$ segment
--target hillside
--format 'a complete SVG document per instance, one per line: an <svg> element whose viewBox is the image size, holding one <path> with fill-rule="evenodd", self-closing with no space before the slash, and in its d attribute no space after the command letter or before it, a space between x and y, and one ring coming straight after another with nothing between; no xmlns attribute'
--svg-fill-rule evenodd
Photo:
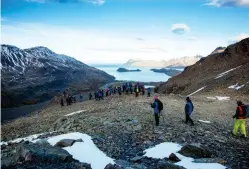
<svg viewBox="0 0 249 169"><path fill-rule="evenodd" d="M127 168L140 169L163 169L159 166L163 161L166 165L169 163L176 163L169 160L168 148L162 148L162 152L163 158L148 158L144 156L144 151L162 143L176 143L182 145L190 144L201 145L206 147L212 154L212 158L204 158L197 159L205 164L199 164L184 166L187 169L213 169L217 167L205 166L206 161L217 163L217 162L229 168L234 169L242 168L246 169L249 164L248 156L249 146L248 138L244 139L232 137L231 132L233 122L232 115L234 115L235 105L236 100L221 101L217 100L209 100L204 95L192 97L195 108L192 117L196 126L185 125L184 121L185 117L183 111L185 103L185 98L174 95L159 95L160 100L164 103L164 111L160 118L160 125L156 128L150 104L154 97L140 96L136 98L134 94L122 95L115 94L114 96L105 97L104 100L98 101L93 100L89 101L79 102L70 106L61 107L58 103L47 107L26 117L23 117L2 125L1 141L9 142L8 146L2 145L1 150L2 164L8 163L13 157L22 155L20 151L15 151L22 145L21 138L34 134L45 133L31 138L36 139L37 137L41 139L37 144L44 150L50 136L59 136L62 134L67 134L66 139L76 139L72 133L78 132L89 135L90 140L86 140L82 143L77 143L71 147L63 148L71 154L73 149L78 150L79 153L74 154L74 158L91 164L92 169L113 169L104 167L108 162L103 164L98 152L96 150L101 151L109 158L113 159L117 165L123 166L114 169L123 169ZM39 164L38 162L45 158L34 158L30 161L19 162L14 168L30 168L32 165L43 166L47 168L80 169L76 167L69 167L63 162L54 164L55 166L51 167L51 155L49 160ZM165 168L176 169L184 169L181 167L175 165ZM25 143L24 151L28 149L29 144ZM93 152L89 152L92 146L96 146ZM102 167L96 167L97 164L102 164ZM90 146L83 146L90 142ZM53 156L61 155L55 153ZM225 169L222 166L218 169ZM42 151L39 149L34 152ZM200 123L199 120L205 120ZM49 152L55 152L49 149ZM43 156L47 157L44 152ZM180 154L174 153L178 156ZM209 123L204 122L209 121Z"/></svg>
<svg viewBox="0 0 249 169"><path fill-rule="evenodd" d="M232 96L243 95L248 95L249 93L249 37L235 44L229 46L222 52L215 53L203 58L199 61L193 65L186 67L184 71L180 74L168 80L168 82L161 84L156 90L161 93L168 93L183 94L187 95L197 90L203 88L202 92L215 92L218 94L228 94Z"/></svg>
<svg viewBox="0 0 249 169"><path fill-rule="evenodd" d="M193 64L200 60L202 57L197 55L198 56L187 56L179 58L167 60L162 60L158 61L154 60L134 60L132 59L125 63L125 66L142 67L151 67L156 68L173 67L185 67Z"/></svg>
<svg viewBox="0 0 249 169"><path fill-rule="evenodd" d="M114 77L109 75L106 73L95 68L89 66L69 56L57 54L45 47L36 47L22 50L14 46L6 45L1 45L1 67L2 107L13 107L25 104L30 104L48 100L66 88L71 88L73 92L88 90L95 88L107 82L114 80Z"/></svg>

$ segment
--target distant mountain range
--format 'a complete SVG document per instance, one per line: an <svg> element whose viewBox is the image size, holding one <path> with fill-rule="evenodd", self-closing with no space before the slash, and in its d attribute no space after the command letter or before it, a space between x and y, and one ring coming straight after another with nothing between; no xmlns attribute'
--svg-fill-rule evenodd
<svg viewBox="0 0 249 169"><path fill-rule="evenodd" d="M199 90L203 93L213 94L215 97L218 94L223 95L234 96L235 99L238 96L245 96L248 100L249 90L249 37L235 44L231 45L226 48L220 47L216 49L208 56L203 58L193 65L186 67L184 71L180 74L171 78L166 82L161 84L156 90L161 93L170 93L186 95Z"/></svg>
<svg viewBox="0 0 249 169"><path fill-rule="evenodd" d="M147 60L131 59L124 64L125 66L140 67L150 67L157 68L174 67L185 67L193 64L200 60L203 57L198 55L196 56L186 56L184 57L167 60L162 60L158 61L154 60Z"/></svg>
<svg viewBox="0 0 249 169"><path fill-rule="evenodd" d="M23 50L11 45L1 45L1 65L2 107L13 107L25 104L30 104L47 100L53 97L66 88L70 88L73 92L91 90L107 82L114 80L114 77L109 75L108 74L93 67L91 67L71 57L65 55L57 54L45 47L36 47Z"/></svg>

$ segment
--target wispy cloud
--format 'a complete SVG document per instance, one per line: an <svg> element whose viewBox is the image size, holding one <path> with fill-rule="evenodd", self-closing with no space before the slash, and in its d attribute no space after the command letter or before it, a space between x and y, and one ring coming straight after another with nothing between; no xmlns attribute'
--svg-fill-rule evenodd
<svg viewBox="0 0 249 169"><path fill-rule="evenodd" d="M240 33L240 34L228 40L228 43L231 44L236 43L244 39L249 38L249 34L245 33Z"/></svg>
<svg viewBox="0 0 249 169"><path fill-rule="evenodd" d="M207 3L203 4L205 5L219 7L227 6L228 7L236 6L249 7L249 0L208 0Z"/></svg>
<svg viewBox="0 0 249 169"><path fill-rule="evenodd" d="M103 5L105 2L105 0L25 0L28 2L32 2L43 3L50 2L65 3L84 3L88 2L96 5Z"/></svg>
<svg viewBox="0 0 249 169"><path fill-rule="evenodd" d="M7 21L7 18L3 17L1 17L1 22L6 21Z"/></svg>
<svg viewBox="0 0 249 169"><path fill-rule="evenodd" d="M185 24L179 23L177 24L173 24L171 27L171 31L176 34L181 35L185 34L185 33L190 31L190 28Z"/></svg>

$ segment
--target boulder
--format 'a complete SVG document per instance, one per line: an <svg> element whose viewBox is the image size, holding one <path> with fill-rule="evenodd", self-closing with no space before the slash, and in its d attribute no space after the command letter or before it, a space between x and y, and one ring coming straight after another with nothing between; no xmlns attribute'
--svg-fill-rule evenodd
<svg viewBox="0 0 249 169"><path fill-rule="evenodd" d="M169 161L170 160L174 162L178 162L181 161L174 153L171 153L169 157Z"/></svg>
<svg viewBox="0 0 249 169"><path fill-rule="evenodd" d="M109 164L106 165L104 169L124 169L124 168L118 165L109 163Z"/></svg>
<svg viewBox="0 0 249 169"><path fill-rule="evenodd" d="M48 169L52 168L69 169L67 168L74 169L91 169L90 165L85 163L81 163L78 161L73 159L71 155L65 150L58 147L54 147L48 144L39 144L33 143L25 142L17 146L15 155L2 159L1 164L1 168L4 169L13 169L17 168L21 169L28 168L44 168Z"/></svg>
<svg viewBox="0 0 249 169"><path fill-rule="evenodd" d="M73 161L72 156L65 150L58 147L54 147L49 145L44 145L29 143L27 144L23 143L18 146L16 150L16 156L15 154L16 161L22 159L25 161L38 162L48 162L55 163L64 162L68 162Z"/></svg>
<svg viewBox="0 0 249 169"><path fill-rule="evenodd" d="M190 145L183 146L179 152L177 152L187 157L198 158L210 158L212 155L212 153L206 149L200 146L201 145L196 145L188 144Z"/></svg>
<svg viewBox="0 0 249 169"><path fill-rule="evenodd" d="M145 157L143 156L137 156L135 157L130 159L131 162L136 162L140 161Z"/></svg>
<svg viewBox="0 0 249 169"><path fill-rule="evenodd" d="M160 160L157 165L157 169L187 169L181 166L175 165L165 160Z"/></svg>
<svg viewBox="0 0 249 169"><path fill-rule="evenodd" d="M61 140L54 145L54 146L62 148L65 147L71 146L76 142L83 142L83 140L81 139L76 140L72 139L63 139Z"/></svg>

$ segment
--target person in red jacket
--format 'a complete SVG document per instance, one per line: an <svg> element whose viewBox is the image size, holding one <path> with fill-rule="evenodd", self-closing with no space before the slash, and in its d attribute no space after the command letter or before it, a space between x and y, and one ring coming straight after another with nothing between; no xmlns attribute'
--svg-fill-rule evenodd
<svg viewBox="0 0 249 169"><path fill-rule="evenodd" d="M235 136L237 136L239 127L243 138L247 137L246 136L246 115L245 106L241 101L237 101L237 106L238 104L235 115L234 114L233 118L236 118L233 129L232 134Z"/></svg>

